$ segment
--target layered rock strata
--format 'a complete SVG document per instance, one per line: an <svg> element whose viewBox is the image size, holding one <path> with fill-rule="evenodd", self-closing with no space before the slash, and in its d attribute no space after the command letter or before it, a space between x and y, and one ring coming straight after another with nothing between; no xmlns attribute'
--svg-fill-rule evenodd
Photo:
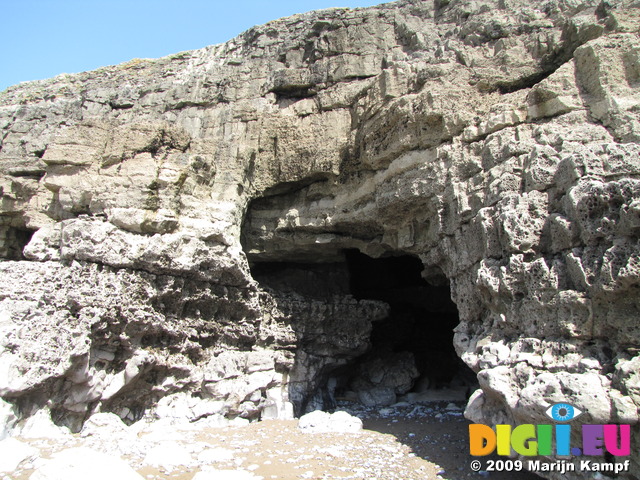
<svg viewBox="0 0 640 480"><path fill-rule="evenodd" d="M458 354L477 374L481 388L472 398L466 413L473 421L488 423L548 423L547 406L564 400L585 411L583 422L637 424L640 401L639 351L640 225L640 6L635 1L433 1L403 0L369 9L332 9L291 17L255 27L227 43L155 60L144 60L12 87L0 94L0 253L6 260L0 263L0 413L3 435L40 409L49 409L54 420L77 429L92 412L111 411L131 422L150 415L181 415L192 420L215 414L256 418L268 406L272 416L289 410L286 402L321 404L328 372L368 351L371 323L388 313L384 302L353 298L347 289L316 296L310 279L300 294L256 283L250 271L262 262L342 264L349 249L374 257L410 255L421 259L425 281L449 285L459 316L454 342ZM633 457L631 474L639 476L638 456ZM632 451L640 450L640 436L633 436Z"/></svg>

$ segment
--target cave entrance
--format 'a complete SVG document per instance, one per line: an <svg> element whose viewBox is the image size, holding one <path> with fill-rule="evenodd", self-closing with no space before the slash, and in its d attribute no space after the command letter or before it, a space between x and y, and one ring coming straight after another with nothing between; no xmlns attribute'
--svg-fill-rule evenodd
<svg viewBox="0 0 640 480"><path fill-rule="evenodd" d="M35 231L27 228L7 227L0 227L0 258L11 260L24 260L23 250L30 241Z"/></svg>
<svg viewBox="0 0 640 480"><path fill-rule="evenodd" d="M475 381L475 374L458 358L453 346L453 331L459 320L456 306L451 299L449 284L445 276L429 276L430 284L422 277L423 265L418 257L406 255L372 258L356 250L344 250L341 261L330 263L252 262L252 273L255 279L289 307L292 325L299 336L295 363L290 375L289 395L298 414L318 409L333 409L339 400L358 402L368 406L390 405L400 401L446 401L465 400ZM318 314L319 303L328 306Z"/></svg>
<svg viewBox="0 0 640 480"><path fill-rule="evenodd" d="M383 301L389 305L389 314L384 319L373 322L368 352L337 372L336 387L336 398L357 399L363 404L376 405L391 404L399 400L415 401L444 399L451 400L464 400L475 379L475 375L457 355L453 346L453 331L459 322L457 307L451 299L449 283L444 275L430 277L431 284L422 277L423 264L418 257L406 255L394 256L374 259L356 250L350 250L344 253L348 267L350 292L358 300L366 299Z"/></svg>

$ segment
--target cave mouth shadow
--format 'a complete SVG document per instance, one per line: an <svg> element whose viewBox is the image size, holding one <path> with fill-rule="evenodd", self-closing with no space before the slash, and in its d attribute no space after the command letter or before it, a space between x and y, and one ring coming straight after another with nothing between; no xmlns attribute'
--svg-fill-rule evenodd
<svg viewBox="0 0 640 480"><path fill-rule="evenodd" d="M23 227L0 227L0 257L9 260L26 260L23 250L31 240L36 230Z"/></svg>
<svg viewBox="0 0 640 480"><path fill-rule="evenodd" d="M354 249L343 250L343 261L330 263L252 262L251 269L254 279L276 296L293 295L329 305L337 298L350 298L359 301L371 301L385 307L386 316L357 322L351 310L340 313L340 305L327 309L334 318L304 320L310 312L298 311L291 315L291 324L298 337L294 366L289 377L289 397L297 416L316 409L335 410L338 401L347 401L368 406L382 407L402 401L413 403L425 401L450 400L465 401L475 387L476 376L457 355L453 346L453 331L459 322L457 307L451 299L449 283L444 275L433 275L430 270L429 282L422 277L424 267L418 256L402 255L372 258Z"/></svg>
<svg viewBox="0 0 640 480"><path fill-rule="evenodd" d="M413 415L402 412L402 408L394 409L393 414L383 417L376 415L365 417L363 421L365 429L394 437L398 443L409 447L411 454L436 464L442 473L435 477L450 480L461 480L486 478L487 472L473 472L469 464L474 460L480 460L482 465L486 467L489 461L507 460L509 458L499 456L495 453L484 457L470 456L468 427L471 422L458 415L444 414L445 419L437 417L447 411L445 402L419 405L421 414ZM489 478L493 480L541 480L542 477L524 469L520 471L492 471ZM415 411L414 405L403 408L408 411Z"/></svg>

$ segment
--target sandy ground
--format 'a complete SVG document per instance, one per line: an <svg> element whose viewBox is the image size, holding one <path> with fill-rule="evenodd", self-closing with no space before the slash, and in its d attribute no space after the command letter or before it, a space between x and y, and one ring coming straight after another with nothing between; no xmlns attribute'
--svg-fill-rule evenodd
<svg viewBox="0 0 640 480"><path fill-rule="evenodd" d="M241 426L214 428L195 425L182 427L152 425L142 428L88 435L75 435L62 439L19 439L39 448L41 457L23 462L18 470L3 479L25 480L56 451L81 445L124 458L136 471L149 480L167 479L190 480L199 472L211 469L245 472L246 478L287 480L312 479L404 480L489 478L499 480L532 480L540 478L530 473L472 472L470 462L475 459L468 454L468 422L462 416L463 402L439 402L427 404L407 404L384 408L368 408L353 404L340 403L339 409L346 410L362 419L365 427L360 433L304 433L299 429L297 420L268 420ZM225 480L223 473L210 478Z"/></svg>

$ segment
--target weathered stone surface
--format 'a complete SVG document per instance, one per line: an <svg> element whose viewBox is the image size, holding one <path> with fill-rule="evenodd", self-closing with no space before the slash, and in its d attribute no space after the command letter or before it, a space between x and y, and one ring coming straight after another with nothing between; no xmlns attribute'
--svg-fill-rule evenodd
<svg viewBox="0 0 640 480"><path fill-rule="evenodd" d="M369 9L334 9L295 16L255 27L227 43L155 60L136 60L114 67L15 86L0 94L0 256L0 370L0 432L47 406L55 422L78 430L89 412L114 412L130 423L144 416L195 420L218 416L257 418L266 407L280 415L291 401L300 412L332 404L332 373L369 350L371 323L388 315L387 304L352 298L338 267L317 267L344 263L345 250L356 249L370 256L412 255L421 259L427 281L449 284L460 317L454 341L458 354L477 373L482 391L473 396L467 415L485 423L541 423L547 406L562 399L585 411L584 422L637 424L640 393L638 385L640 258L640 126L639 7L632 0L565 2L403 0ZM261 277L256 273L264 262L315 264L304 272ZM631 475L639 476L640 466L634 456Z"/></svg>
<svg viewBox="0 0 640 480"><path fill-rule="evenodd" d="M410 390L419 374L412 354L408 352L400 352L398 353L388 353L361 361L358 366L358 372L351 382L351 388L357 393L361 403L368 406L381 405L390 405L396 403L396 394L403 394Z"/></svg>

